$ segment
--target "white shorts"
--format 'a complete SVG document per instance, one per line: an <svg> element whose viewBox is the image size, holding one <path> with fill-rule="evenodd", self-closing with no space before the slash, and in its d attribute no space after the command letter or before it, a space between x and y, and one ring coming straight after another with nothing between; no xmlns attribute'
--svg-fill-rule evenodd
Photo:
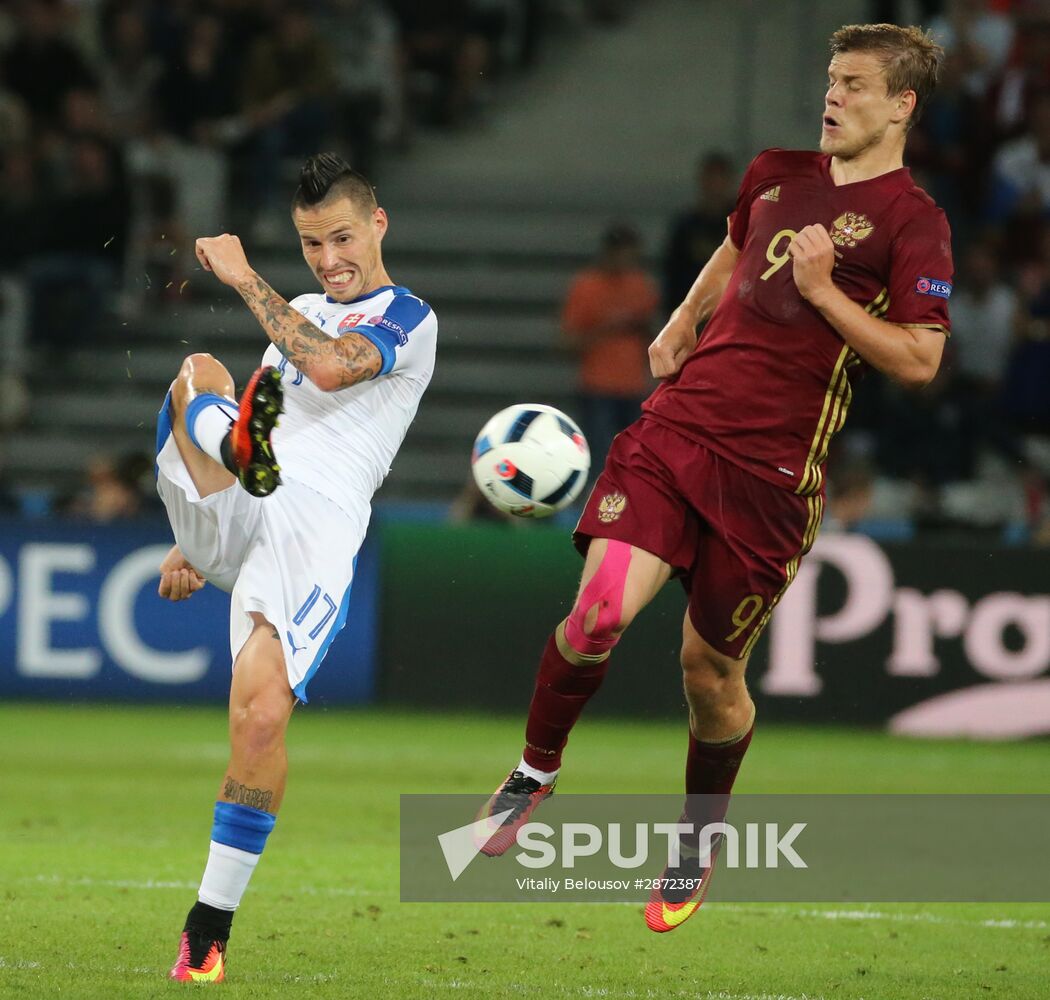
<svg viewBox="0 0 1050 1000"><path fill-rule="evenodd" d="M345 622L356 560L367 527L368 507L355 519L326 497L298 482L286 481L270 497L254 498L238 484L201 499L170 433L157 455L158 491L164 503L178 545L185 558L212 584L231 593L230 646L233 663L255 626L248 612L259 612L277 629L282 644L290 687L301 701L306 702L306 687Z"/></svg>

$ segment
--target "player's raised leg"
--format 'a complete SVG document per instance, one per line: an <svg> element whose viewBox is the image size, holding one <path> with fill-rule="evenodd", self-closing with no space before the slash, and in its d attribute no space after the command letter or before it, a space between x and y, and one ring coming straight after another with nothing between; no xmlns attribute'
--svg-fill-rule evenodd
<svg viewBox="0 0 1050 1000"><path fill-rule="evenodd" d="M705 824L724 821L728 798L752 736L755 710L744 680L748 656L733 658L715 649L700 636L687 613L684 618L681 657L684 687L689 711L689 735L685 780L687 796L704 796L703 800L689 799L683 818L697 830ZM705 900L714 863L704 864L699 852L699 839L694 836L680 840L681 864L664 869L661 886L653 890L645 911L646 924L656 932L672 931L696 911Z"/></svg>
<svg viewBox="0 0 1050 1000"><path fill-rule="evenodd" d="M271 366L262 367L253 374L239 404L236 400L233 380L226 368L210 354L197 353L185 359L169 393L172 431L182 459L202 497L229 487L235 476L249 493L256 496L268 496L280 483L279 468L274 457L270 436L283 406L279 372Z"/></svg>
<svg viewBox="0 0 1050 1000"><path fill-rule="evenodd" d="M275 822L285 789L287 769L285 734L295 700L289 685L283 650L276 629L258 613L252 613L254 629L236 659L230 695L230 758L215 805L209 856L196 903L186 917L178 959L169 976L180 981L221 981L225 975L225 955L233 917Z"/></svg>
<svg viewBox="0 0 1050 1000"><path fill-rule="evenodd" d="M518 828L524 824L538 804L553 792L569 733L605 676L611 651L638 612L648 604L671 575L671 567L653 554L622 541L594 537L588 549L580 587L572 611L549 638L541 658L526 727L525 744L521 761L483 808L483 815L492 816L510 810L509 814L481 850L489 856L499 856L512 846Z"/></svg>

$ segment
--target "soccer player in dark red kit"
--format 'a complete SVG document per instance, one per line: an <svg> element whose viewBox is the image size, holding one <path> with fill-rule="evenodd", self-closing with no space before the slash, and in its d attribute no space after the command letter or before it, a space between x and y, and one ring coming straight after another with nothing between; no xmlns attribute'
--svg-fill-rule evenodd
<svg viewBox="0 0 1050 1000"><path fill-rule="evenodd" d="M914 182L902 162L906 136L935 86L942 51L920 29L878 24L845 26L833 34L819 152L766 149L748 166L723 242L648 350L653 374L664 381L644 405L641 418L617 437L573 536L585 560L580 590L568 619L557 626L542 655L527 724L523 759L484 807L487 815L513 810L482 848L489 855L503 854L537 805L553 791L569 732L606 673L611 651L634 617L672 576L679 576L689 596L680 657L689 712L686 793L727 797L752 737L755 711L743 677L750 652L817 535L824 507L824 465L830 441L846 420L852 381L868 366L910 388L925 386L938 370L949 325L947 307L953 268L946 216ZM645 911L647 925L654 931L672 930L697 910L706 895L709 871L686 853L671 878L695 871L689 890L655 890Z"/></svg>

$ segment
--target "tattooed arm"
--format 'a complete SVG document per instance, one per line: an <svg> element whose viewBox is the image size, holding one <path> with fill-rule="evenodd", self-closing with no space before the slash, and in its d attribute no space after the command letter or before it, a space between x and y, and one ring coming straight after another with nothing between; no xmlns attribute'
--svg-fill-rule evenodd
<svg viewBox="0 0 1050 1000"><path fill-rule="evenodd" d="M382 358L378 348L368 339L356 333L348 333L335 338L330 337L294 309L257 274L238 284L236 289L280 352L322 391L333 391L353 385L376 376L382 368Z"/></svg>
<svg viewBox="0 0 1050 1000"><path fill-rule="evenodd" d="M382 368L382 357L378 348L361 334L348 333L336 338L330 337L299 313L249 266L238 238L227 234L219 237L197 239L196 253L203 266L237 291L279 351L322 391L329 392L348 387L375 377Z"/></svg>

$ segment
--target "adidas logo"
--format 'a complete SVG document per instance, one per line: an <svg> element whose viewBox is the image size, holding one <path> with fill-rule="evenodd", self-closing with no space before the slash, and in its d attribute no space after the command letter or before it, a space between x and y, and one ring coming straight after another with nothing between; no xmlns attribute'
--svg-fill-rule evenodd
<svg viewBox="0 0 1050 1000"><path fill-rule="evenodd" d="M780 195L780 185L777 185L765 192L760 196L760 200L765 200L778 203Z"/></svg>

